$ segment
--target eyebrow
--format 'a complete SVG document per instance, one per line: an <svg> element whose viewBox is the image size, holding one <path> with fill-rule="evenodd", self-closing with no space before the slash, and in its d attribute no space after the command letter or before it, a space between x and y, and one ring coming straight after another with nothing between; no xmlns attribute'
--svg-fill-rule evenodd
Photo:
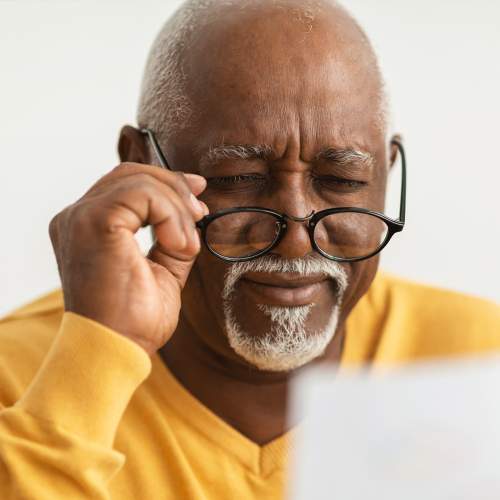
<svg viewBox="0 0 500 500"><path fill-rule="evenodd" d="M340 165L359 164L368 167L373 167L375 163L375 159L372 154L358 150L348 149L325 148L316 155L315 160L328 160L333 161Z"/></svg>
<svg viewBox="0 0 500 500"><path fill-rule="evenodd" d="M260 145L253 145L238 144L234 145L226 145L212 146L201 156L199 164L201 169L204 169L213 165L222 160L238 160L261 159L266 160L274 156L274 149L269 145L262 144Z"/></svg>
<svg viewBox="0 0 500 500"><path fill-rule="evenodd" d="M203 170L212 166L223 160L240 160L259 159L268 160L274 156L274 151L272 147L264 144L256 145L234 144L236 145L225 145L211 146L201 157L199 163L200 169ZM340 165L349 165L356 164L372 168L375 163L375 159L370 153L352 149L340 149L328 147L321 150L315 157L315 161L322 160L327 160L335 162Z"/></svg>

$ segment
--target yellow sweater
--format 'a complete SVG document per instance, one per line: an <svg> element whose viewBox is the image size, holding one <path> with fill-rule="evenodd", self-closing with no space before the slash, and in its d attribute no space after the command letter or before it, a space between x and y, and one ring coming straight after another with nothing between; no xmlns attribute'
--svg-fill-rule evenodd
<svg viewBox="0 0 500 500"><path fill-rule="evenodd" d="M182 499L210 500L281 499L285 488L285 472L290 443L290 432L262 447L248 440L205 407L178 383L157 355L150 358L138 346L98 323L71 313L64 313L61 292L56 291L14 312L0 321L0 499L68 500L106 498L125 500ZM370 362L375 364L401 362L431 357L454 356L500 350L500 312L496 305L477 299L418 285L380 273L367 294L359 303L348 320L343 364Z"/></svg>

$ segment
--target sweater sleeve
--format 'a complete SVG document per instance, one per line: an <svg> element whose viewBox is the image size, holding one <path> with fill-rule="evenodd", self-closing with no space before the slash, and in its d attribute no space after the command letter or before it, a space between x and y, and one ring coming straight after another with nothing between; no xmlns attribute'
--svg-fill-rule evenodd
<svg viewBox="0 0 500 500"><path fill-rule="evenodd" d="M151 360L142 348L103 325L73 313L65 312L59 331L38 372L20 399L11 407L0 407L0 499L27 499L48 500L69 499L109 499L108 484L124 463L126 457L112 448L118 425L134 392L151 371Z"/></svg>

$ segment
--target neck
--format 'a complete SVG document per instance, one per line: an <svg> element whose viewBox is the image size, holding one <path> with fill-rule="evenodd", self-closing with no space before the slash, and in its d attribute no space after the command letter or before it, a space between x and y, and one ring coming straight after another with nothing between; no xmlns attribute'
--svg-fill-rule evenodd
<svg viewBox="0 0 500 500"><path fill-rule="evenodd" d="M263 445L284 434L295 423L287 421L287 401L289 385L293 377L299 373L301 369L286 373L278 373L264 372L240 362L230 359L217 353L205 344L181 315L179 325L174 335L159 353L171 372L186 389L211 411L253 442ZM335 363L340 361L345 328L341 326L324 355L318 362Z"/></svg>

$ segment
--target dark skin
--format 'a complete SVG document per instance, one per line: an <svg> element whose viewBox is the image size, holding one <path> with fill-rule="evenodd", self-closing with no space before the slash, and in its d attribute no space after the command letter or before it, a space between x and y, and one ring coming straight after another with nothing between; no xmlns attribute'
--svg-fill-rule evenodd
<svg viewBox="0 0 500 500"><path fill-rule="evenodd" d="M356 59L345 56L346 47L359 45L359 31L346 19L341 19L340 32L332 32L327 25L317 22L304 44L289 45L299 27L294 19L284 19L282 13L271 11L225 17L223 25L215 23L203 32L203 39L190 50L187 66L197 69L189 90L198 118L196 125L179 137L162 145L172 167L188 172L215 176L257 172L269 178L269 190L258 195L250 194L251 203L298 216L331 206L363 206L383 210L386 179L385 141L376 124L374 99L379 83L375 74L368 69L360 70L359 58L369 59L358 46ZM264 444L286 432L286 406L288 386L292 374L264 372L251 367L230 348L225 337L220 295L226 265L202 249L183 291L180 319L173 337L161 350L161 356L180 382L206 406L255 443ZM320 168L313 160L316 153L324 147L358 149L369 152L376 158L376 172L363 178L372 182L366 191L350 191L339 186L334 194L317 194L310 186L311 173ZM343 266L350 280L337 333L320 362L336 363L341 359L346 317L371 284L377 270L378 258ZM270 144L276 155L271 161L222 162L199 171L203 154L211 145L225 144ZM286 236L273 253L285 259L303 257L313 252L304 226L292 223ZM122 161L154 163L143 137L133 128L127 126L121 131L120 152ZM199 197L206 202L211 212L238 204L230 193L226 199L210 187ZM258 318L250 327L258 332L266 330L266 319L243 299L239 306ZM333 302L326 300L325 312L317 312L315 319L321 323ZM205 49L208 45L218 58L207 58ZM245 188L237 193L238 202L247 195ZM281 26L279 34L274 28L279 19ZM343 35L348 42L338 41Z"/></svg>
<svg viewBox="0 0 500 500"><path fill-rule="evenodd" d="M362 206L383 211L387 172L387 143L377 120L380 83L373 59L358 28L348 16L328 4L312 25L296 19L302 3L289 0L287 8L269 6L269 2L252 2L252 9L214 7L207 15L208 24L196 30L196 37L183 59L189 82L187 92L195 113L190 125L160 143L173 169L185 174L160 169L142 135L132 127L123 127L118 147L122 163L96 182L81 198L52 218L49 230L57 261L64 295L65 309L95 320L136 343L150 355L159 352L172 372L196 398L252 441L263 445L286 432L286 396L292 373L260 371L234 353L226 337L221 295L227 264L209 254L200 242L194 224L210 211L237 204L259 205L299 217L332 206ZM369 287L376 273L379 259L375 258L343 266L350 282L343 300L338 330L322 358L314 362L337 363L341 357L347 316ZM248 334L257 337L269 330L269 319L257 310L257 299L242 279L235 287L233 310ZM269 145L273 152L270 158L220 162L200 170L207 148L223 144ZM292 223L273 255L288 260L313 253L304 224ZM316 160L317 153L326 148L360 150L373 156L373 168L364 170ZM325 324L338 298L334 281L326 280L305 325L309 331ZM259 190L247 180L235 190L220 190L199 174L209 178L251 174L261 180ZM145 225L152 225L157 241L145 258L140 251L133 235ZM332 172L337 177L355 177L365 183L355 188L331 181Z"/></svg>

